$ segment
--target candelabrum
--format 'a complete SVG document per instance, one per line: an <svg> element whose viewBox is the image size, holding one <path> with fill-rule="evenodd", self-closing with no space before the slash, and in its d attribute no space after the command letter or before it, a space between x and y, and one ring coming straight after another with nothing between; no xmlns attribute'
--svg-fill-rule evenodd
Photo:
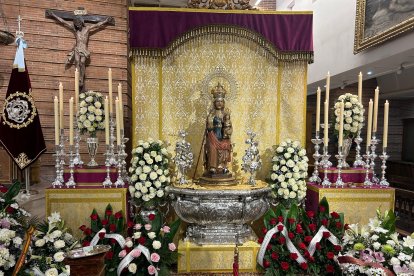
<svg viewBox="0 0 414 276"><path fill-rule="evenodd" d="M128 172L126 166L126 160L127 154L125 150L126 148L126 144L129 140L129 138L125 137L124 134L124 130L121 130L121 141L120 146L121 152L119 153L121 156L121 175L123 178L125 182L129 183L129 179Z"/></svg>
<svg viewBox="0 0 414 276"><path fill-rule="evenodd" d="M370 162L371 155L369 151L369 147L367 147L366 152L366 154L362 157L364 157L366 161L364 166L366 170L365 176L364 187L369 188L373 185L372 181L369 179L370 167L371 167Z"/></svg>
<svg viewBox="0 0 414 276"><path fill-rule="evenodd" d="M56 155L55 153L56 159L56 166L55 164L56 172L56 177L54 182L52 183L53 187L57 187L61 188L63 186L64 182L63 173L65 162L64 140L65 139L64 134L64 129L60 129L60 141L59 145L56 145Z"/></svg>
<svg viewBox="0 0 414 276"><path fill-rule="evenodd" d="M110 115L110 135L109 139L110 139L109 158L110 165L117 165L117 160L115 150L115 123L112 112Z"/></svg>
<svg viewBox="0 0 414 276"><path fill-rule="evenodd" d="M122 162L123 158L122 151L122 146L120 145L118 145L118 152L117 156L118 158L117 163L118 177L115 183L114 183L116 188L121 187L123 187L125 183L122 176Z"/></svg>
<svg viewBox="0 0 414 276"><path fill-rule="evenodd" d="M371 141L371 158L370 162L372 173L372 180L373 184L378 184L379 182L379 180L376 175L375 170L375 160L377 157L376 151L376 147L379 142L379 139L376 138L376 134L374 131L373 134Z"/></svg>
<svg viewBox="0 0 414 276"><path fill-rule="evenodd" d="M314 160L314 170L312 175L309 179L310 182L316 183L320 183L321 181L320 177L319 176L319 164L320 166L319 159L320 159L322 155L319 152L321 142L322 144L322 139L319 138L319 131L316 131L316 134L314 139L311 139L312 143L316 146L314 146L315 152L313 155Z"/></svg>
<svg viewBox="0 0 414 276"><path fill-rule="evenodd" d="M106 156L105 160L106 172L106 177L103 183L102 183L104 188L109 187L111 187L113 183L112 182L110 176L110 170L111 166L110 159L110 145L107 145L106 148L106 152L104 155Z"/></svg>
<svg viewBox="0 0 414 276"><path fill-rule="evenodd" d="M74 162L74 158L75 154L73 152L73 145L70 145L69 148L69 162L70 176L68 180L65 184L65 185L67 188L71 188L71 187L75 188L76 184L76 183L74 179L74 166L75 168Z"/></svg>
<svg viewBox="0 0 414 276"><path fill-rule="evenodd" d="M61 161L60 163L61 155L61 151L60 144L55 146L55 163L56 175L55 179L52 183L53 188L57 188L56 187L60 188L63 186L63 182L62 182L60 177Z"/></svg>
<svg viewBox="0 0 414 276"><path fill-rule="evenodd" d="M365 162L364 162L362 157L360 153L361 148L360 144L361 144L363 140L360 136L361 130L359 130L357 134L357 136L354 140L356 144L356 153L355 160L353 164L353 166L354 168L363 167L365 166Z"/></svg>
<svg viewBox="0 0 414 276"><path fill-rule="evenodd" d="M247 131L248 139L244 142L250 146L245 150L245 154L242 159L243 160L242 167L243 171L250 173L250 178L249 176L248 184L252 185L252 186L256 185L256 181L255 178L257 170L261 169L262 162L260 158L258 147L258 141L254 140L256 135L257 134L250 130Z"/></svg>
<svg viewBox="0 0 414 276"><path fill-rule="evenodd" d="M174 159L173 159L177 167L178 171L178 183L181 184L185 184L189 182L186 178L186 173L191 167L193 163L193 155L190 143L185 140L185 137L189 134L184 130L179 130L178 135L181 138L176 142L175 153L176 153Z"/></svg>
<svg viewBox="0 0 414 276"><path fill-rule="evenodd" d="M81 140L80 131L78 125L78 115L76 115L76 119L74 123L75 133L74 141L75 143L74 148L75 146L75 152L73 160L74 165L81 166L83 165L83 161L81 160L81 156L79 150L79 144Z"/></svg>
<svg viewBox="0 0 414 276"><path fill-rule="evenodd" d="M321 184L322 184L323 187L330 187L331 183L332 184L328 178L327 174L328 170L327 169L329 168L328 164L330 155L328 153L328 149L327 145L324 144L322 160L325 162L323 162L324 174L324 178Z"/></svg>
<svg viewBox="0 0 414 276"><path fill-rule="evenodd" d="M339 146L338 149L338 153L336 156L336 157L338 161L337 170L338 168L338 174L337 179L335 183L335 185L338 189L339 187L343 188L344 187L344 183L341 176L343 164L344 164L344 156L342 153L342 146Z"/></svg>
<svg viewBox="0 0 414 276"><path fill-rule="evenodd" d="M325 167L325 162L328 164L326 164L328 168L332 167L332 163L329 160L330 154L328 158L329 159L326 159L322 158L321 163L320 161L319 165ZM324 126L326 125L322 124L319 126L324 129L326 127ZM328 130L329 132L330 124L327 125Z"/></svg>
<svg viewBox="0 0 414 276"><path fill-rule="evenodd" d="M389 182L387 180L385 176L386 172L387 165L386 167L386 162L389 157L389 155L387 155L387 148L385 147L384 146L382 155L379 156L382 161L381 170L382 168L382 174L381 179L379 183L381 187L387 187L389 186Z"/></svg>

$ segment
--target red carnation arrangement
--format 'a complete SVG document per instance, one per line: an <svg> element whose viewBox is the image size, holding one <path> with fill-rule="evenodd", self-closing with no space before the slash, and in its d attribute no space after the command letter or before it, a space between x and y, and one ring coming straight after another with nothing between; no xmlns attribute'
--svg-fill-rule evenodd
<svg viewBox="0 0 414 276"><path fill-rule="evenodd" d="M325 197L320 202L318 211L307 211L302 207L294 205L288 210L280 203L274 212L271 208L264 217L265 228L261 232L267 233L267 238L259 238L259 242L262 243L261 252L264 252L263 262L262 262L267 274L272 275L341 275L341 270L335 259L341 249L340 245L335 245L332 241L335 237L340 242L344 234L344 230L343 215L335 212L329 213L329 205ZM296 249L292 251L287 248L290 240ZM322 225L325 229L320 232L318 232ZM311 249L312 245L315 250L312 255ZM315 237L319 233L319 241ZM262 244L270 239L268 244ZM274 221L278 221L277 225Z"/></svg>

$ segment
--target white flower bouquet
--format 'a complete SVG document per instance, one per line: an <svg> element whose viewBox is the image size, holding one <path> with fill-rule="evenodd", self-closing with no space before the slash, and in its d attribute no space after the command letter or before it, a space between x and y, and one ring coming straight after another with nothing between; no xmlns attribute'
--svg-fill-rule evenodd
<svg viewBox="0 0 414 276"><path fill-rule="evenodd" d="M30 271L37 275L59 275L63 276L70 275L70 267L64 264L63 261L65 257L65 252L72 249L78 243L74 237L68 232L64 222L61 218L59 213L55 212L48 217L46 221L36 227L39 229L34 232L32 242L32 250L30 258L27 265L26 271Z"/></svg>
<svg viewBox="0 0 414 276"><path fill-rule="evenodd" d="M129 169L130 177L130 183L129 190L131 197L137 205L142 205L148 207L155 206L165 198L165 187L169 185L170 181L170 165L171 155L168 151L166 145L160 140L156 141L150 138L146 141L138 140L138 146L132 150L132 154L131 165Z"/></svg>
<svg viewBox="0 0 414 276"><path fill-rule="evenodd" d="M279 199L282 204L288 208L294 204L298 204L303 200L306 195L306 183L305 178L307 177L308 163L308 159L306 155L306 150L301 147L299 142L288 139L282 142L276 149L275 155L272 159L272 166L270 174L270 180L269 180L273 193L273 197Z"/></svg>
<svg viewBox="0 0 414 276"><path fill-rule="evenodd" d="M343 101L344 103L344 134L344 138L352 138L356 136L358 132L362 129L364 120L364 113L365 111L362 104L358 101L358 96L348 93L340 96L334 106L334 111L336 119L335 126L335 131L337 135L339 134L340 114L340 102Z"/></svg>
<svg viewBox="0 0 414 276"><path fill-rule="evenodd" d="M96 130L105 130L105 117L103 107L103 97L101 93L92 91L87 91L79 95L80 100L79 107L78 122L77 122L79 130L83 133L87 132L92 137L96 137Z"/></svg>
<svg viewBox="0 0 414 276"><path fill-rule="evenodd" d="M398 234L395 230L395 223L396 219L395 214L391 211L385 212L384 216L378 209L376 218L371 218L369 224L361 227L356 224L350 225L346 228L345 234L343 238L343 249L338 260L343 269L343 275L388 275L392 274L399 275L414 275L414 262L413 258L414 248L414 234L400 239Z"/></svg>

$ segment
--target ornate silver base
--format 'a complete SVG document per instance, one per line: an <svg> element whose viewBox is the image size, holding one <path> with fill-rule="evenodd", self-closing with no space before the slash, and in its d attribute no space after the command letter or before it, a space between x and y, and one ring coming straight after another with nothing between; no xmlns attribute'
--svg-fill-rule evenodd
<svg viewBox="0 0 414 276"><path fill-rule="evenodd" d="M187 230L186 236L191 241L197 244L233 244L238 241L243 242L249 240L252 232L247 224L258 219L268 210L269 206L268 197L272 188L268 187L252 190L197 190L172 187L170 186L165 189L172 199L172 204L178 216L184 221L190 224Z"/></svg>

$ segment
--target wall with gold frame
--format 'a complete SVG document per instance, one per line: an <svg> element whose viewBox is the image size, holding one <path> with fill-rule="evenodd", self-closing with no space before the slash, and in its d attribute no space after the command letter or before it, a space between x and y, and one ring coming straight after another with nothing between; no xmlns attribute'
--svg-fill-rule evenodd
<svg viewBox="0 0 414 276"><path fill-rule="evenodd" d="M221 82L227 91L226 106L230 109L233 126L232 141L234 145L233 171L241 174L240 169L241 159L245 149L246 131L250 129L258 134L259 144L264 164L263 172L268 172L272 146L287 138L298 140L304 145L306 136L306 105L307 61L281 61L267 55L261 45L229 35L216 34L188 41L178 47L166 57L154 57L134 55L132 61L132 78L133 146L141 139L153 138L170 141L173 150L178 130L183 128L189 133L188 140L191 142L196 161L200 154L207 112L211 107L211 88ZM202 172L202 157L196 172ZM258 174L258 179L264 179L266 173Z"/></svg>

